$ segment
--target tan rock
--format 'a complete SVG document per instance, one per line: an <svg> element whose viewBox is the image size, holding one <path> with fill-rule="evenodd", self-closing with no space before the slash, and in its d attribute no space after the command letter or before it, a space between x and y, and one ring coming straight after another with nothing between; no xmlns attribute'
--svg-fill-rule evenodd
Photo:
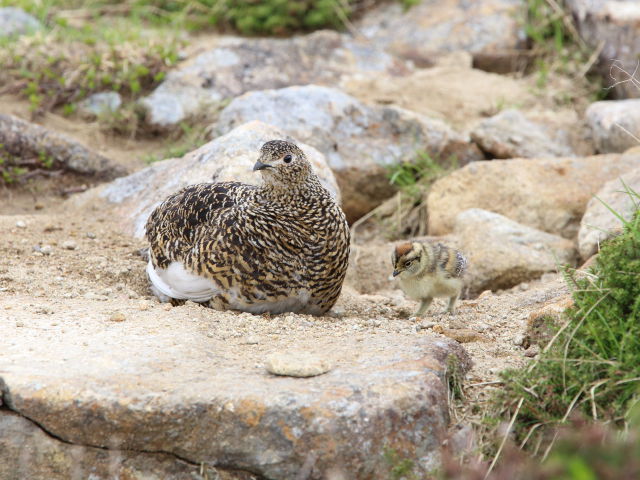
<svg viewBox="0 0 640 480"><path fill-rule="evenodd" d="M617 212L626 222L632 218L640 199L632 193L640 194L640 163L639 166L606 183L589 202L581 221L578 239L580 255L585 260L597 253L602 242L620 232L622 228L622 222L613 212ZM632 152L640 152L640 148L635 148Z"/></svg>
<svg viewBox="0 0 640 480"><path fill-rule="evenodd" d="M600 155L581 158L519 159L474 162L437 181L431 188L427 199L429 235L443 235L452 231L458 213L471 208L479 208L496 212L525 225L568 238L572 238L576 235L587 204L593 194L601 188L603 184L636 166L640 160L640 152L631 151L622 155Z"/></svg>
<svg viewBox="0 0 640 480"><path fill-rule="evenodd" d="M591 104L585 113L597 151L601 153L608 153L623 152L629 149L640 145L640 99L619 100L599 101Z"/></svg>
<svg viewBox="0 0 640 480"><path fill-rule="evenodd" d="M519 110L509 109L501 112L496 115L481 121L471 133L471 137L490 158L506 159L515 158L529 158L573 156L574 154L568 142L568 134L561 130L548 128L541 124L530 120Z"/></svg>
<svg viewBox="0 0 640 480"><path fill-rule="evenodd" d="M576 250L572 241L515 222L503 216L486 210L476 209L469 209L457 215L453 233L459 240L461 249L467 257L469 265L465 280L466 287L473 293L479 293L486 289L495 290L509 288L524 282L538 278L545 272L555 271L562 265L575 263Z"/></svg>
<svg viewBox="0 0 640 480"><path fill-rule="evenodd" d="M528 315L526 334L532 344L537 344L544 348L551 339L558 326L562 324L561 322L566 321L564 314L565 310L573 305L573 300L571 296L567 294L557 298L553 298Z"/></svg>

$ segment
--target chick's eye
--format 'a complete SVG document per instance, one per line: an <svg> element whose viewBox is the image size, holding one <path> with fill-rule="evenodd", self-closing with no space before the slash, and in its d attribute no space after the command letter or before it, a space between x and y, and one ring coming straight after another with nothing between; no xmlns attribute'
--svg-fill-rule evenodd
<svg viewBox="0 0 640 480"><path fill-rule="evenodd" d="M284 162L286 163L290 163L292 160L292 156L290 155L286 155L283 159Z"/></svg>
<svg viewBox="0 0 640 480"><path fill-rule="evenodd" d="M409 260L405 262L405 267L406 267L410 266L413 262L413 260Z"/></svg>

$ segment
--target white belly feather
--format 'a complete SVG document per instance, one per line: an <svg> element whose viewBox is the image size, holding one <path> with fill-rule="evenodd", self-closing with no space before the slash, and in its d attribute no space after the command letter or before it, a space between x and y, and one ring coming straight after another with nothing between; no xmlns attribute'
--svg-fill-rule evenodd
<svg viewBox="0 0 640 480"><path fill-rule="evenodd" d="M301 288L291 292L290 296L284 299L272 301L265 300L249 304L241 297L239 288L235 287L224 291L213 281L185 270L182 262L173 262L165 269L153 267L150 260L146 270L152 285L152 292L163 302L167 302L171 299L190 300L199 303L205 302L223 292L228 300L228 308L258 314L269 312L276 314L285 312L296 311L314 314L320 314L320 309L309 304L311 295L307 289Z"/></svg>

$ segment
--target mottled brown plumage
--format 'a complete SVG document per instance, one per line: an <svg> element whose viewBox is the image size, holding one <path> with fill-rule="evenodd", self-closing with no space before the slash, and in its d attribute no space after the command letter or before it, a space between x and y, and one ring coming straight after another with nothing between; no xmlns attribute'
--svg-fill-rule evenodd
<svg viewBox="0 0 640 480"><path fill-rule="evenodd" d="M407 242L397 245L394 249L392 256L392 261L394 269L393 276L398 276L401 288L408 297L421 302L419 309L415 314L416 317L423 315L430 305L434 297L449 297L449 304L447 309L448 313L455 313L455 304L462 290L463 284L462 277L467 269L467 261L464 255L460 252L440 243L428 242Z"/></svg>
<svg viewBox="0 0 640 480"><path fill-rule="evenodd" d="M254 169L261 172L264 180L261 187L233 182L201 184L188 187L169 197L151 214L145 230L150 244L150 258L147 270L156 293L160 298L191 299L217 309L232 309L259 313L263 312L280 313L286 311L321 314L329 310L339 296L347 267L349 250L349 230L343 212L317 178L303 152L292 143L276 140L264 143Z"/></svg>

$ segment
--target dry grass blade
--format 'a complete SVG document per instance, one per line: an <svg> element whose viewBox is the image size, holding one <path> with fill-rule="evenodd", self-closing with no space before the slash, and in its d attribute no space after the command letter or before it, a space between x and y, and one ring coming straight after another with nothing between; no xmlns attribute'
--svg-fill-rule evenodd
<svg viewBox="0 0 640 480"><path fill-rule="evenodd" d="M519 412L522 405L524 401L524 397L521 397L507 429L500 445L485 475L484 479L486 480L495 466L505 445Z"/></svg>

